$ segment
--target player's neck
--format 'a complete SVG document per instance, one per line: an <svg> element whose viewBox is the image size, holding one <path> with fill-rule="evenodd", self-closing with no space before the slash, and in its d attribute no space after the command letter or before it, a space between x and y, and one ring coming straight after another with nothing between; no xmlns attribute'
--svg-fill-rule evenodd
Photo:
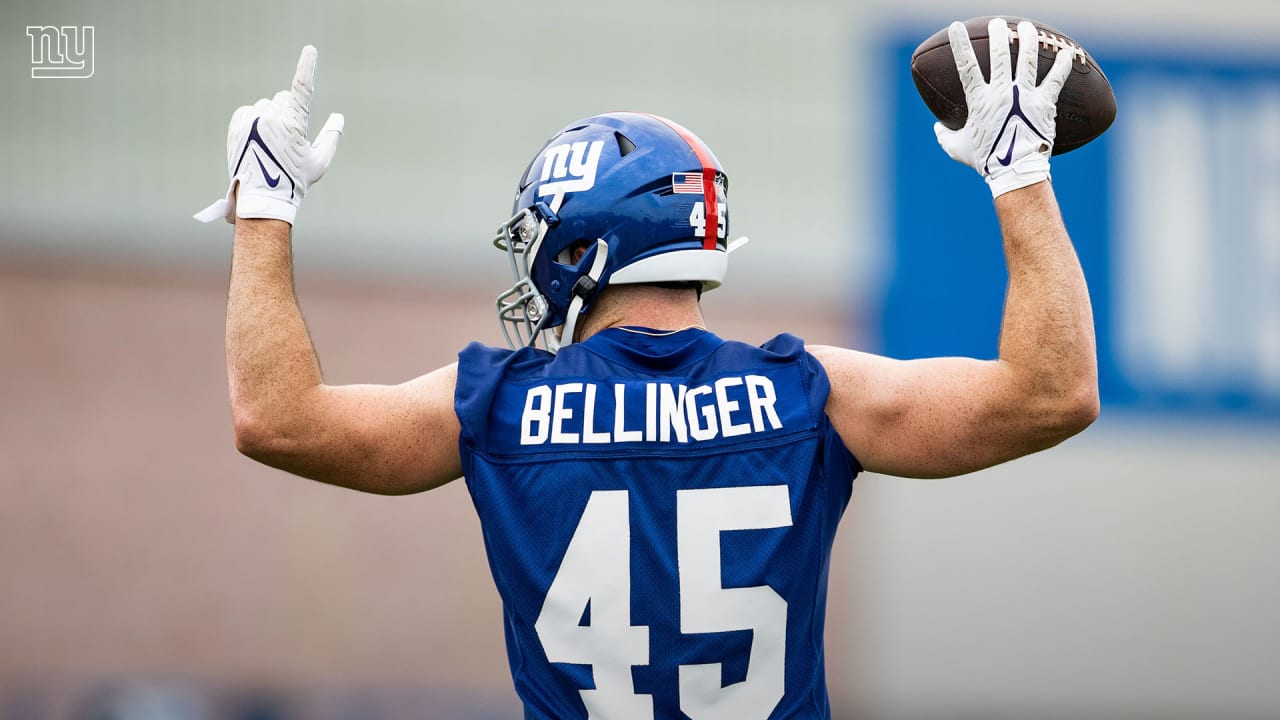
<svg viewBox="0 0 1280 720"><path fill-rule="evenodd" d="M606 287L580 325L579 342L606 328L636 326L661 331L675 331L693 327L706 328L700 308L696 291L692 289L676 289L645 285L620 285Z"/></svg>

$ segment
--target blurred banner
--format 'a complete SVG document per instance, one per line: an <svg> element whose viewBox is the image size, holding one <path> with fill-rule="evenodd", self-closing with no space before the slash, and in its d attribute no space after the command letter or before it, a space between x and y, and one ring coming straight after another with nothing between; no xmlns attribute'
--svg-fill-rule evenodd
<svg viewBox="0 0 1280 720"><path fill-rule="evenodd" d="M1097 326L1101 386L1104 404L1184 415L1280 418L1280 61L1110 52L1107 48L1088 47L1112 82L1119 108L1115 126L1091 144L1053 160L1054 186L1090 284ZM893 75L891 165L896 171L888 227L892 272L881 317L883 350L897 357L952 355L995 357L1006 277L997 228L983 185L966 176L973 171L950 160L932 144L920 141L934 120L916 92L908 72ZM907 68L913 49L927 31L901 34L889 50L892 66Z"/></svg>

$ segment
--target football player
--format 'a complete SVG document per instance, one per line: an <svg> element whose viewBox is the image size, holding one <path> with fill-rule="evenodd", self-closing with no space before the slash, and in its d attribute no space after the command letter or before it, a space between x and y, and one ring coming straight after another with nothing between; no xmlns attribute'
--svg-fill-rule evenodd
<svg viewBox="0 0 1280 720"><path fill-rule="evenodd" d="M1047 181L1057 93L1070 63L1059 62L1041 86L1021 79L1020 111L1046 141L997 143L1012 108L1008 28L991 27L994 77L982 81L966 37L952 36L970 107L968 126L938 134L946 150L987 177L1002 230L1010 280L997 360L946 358L901 361L836 347L815 347L785 333L758 347L719 338L705 327L698 299L724 281L729 255L728 179L716 156L694 134L673 121L641 113L608 113L572 122L546 142L520 178L512 214L492 241L509 259L515 282L496 303L510 350L471 343L452 364L398 386L325 384L292 287L291 228L300 199L330 164L344 124L333 115L313 143L306 137L317 52L304 48L291 89L234 112L229 133L230 190L200 217L225 217L236 224L226 337L236 444L246 456L299 475L367 492L394 494L425 491L464 476L482 525L489 563L502 599L511 673L528 718L828 718L823 631L830 548L857 472L936 478L966 473L1052 446L1087 426L1099 412L1092 321L1085 281ZM1035 78L1036 41L1022 36L1019 78Z"/></svg>

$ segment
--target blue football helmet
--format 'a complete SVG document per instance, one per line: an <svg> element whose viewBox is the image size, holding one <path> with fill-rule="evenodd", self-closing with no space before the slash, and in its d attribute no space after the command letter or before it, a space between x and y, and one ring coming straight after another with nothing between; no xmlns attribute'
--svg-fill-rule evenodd
<svg viewBox="0 0 1280 720"><path fill-rule="evenodd" d="M667 119L641 113L617 112L587 118L569 125L551 138L528 166L517 189L512 218L499 227L493 245L507 252L516 283L497 297L497 310L504 335L512 348L534 345L540 337L551 352L572 342L576 323L604 287L613 284L691 282L706 290L718 287L726 276L728 251L727 177L710 149L685 128ZM587 251L575 261L573 256L580 247ZM547 329L562 327L558 338Z"/></svg>

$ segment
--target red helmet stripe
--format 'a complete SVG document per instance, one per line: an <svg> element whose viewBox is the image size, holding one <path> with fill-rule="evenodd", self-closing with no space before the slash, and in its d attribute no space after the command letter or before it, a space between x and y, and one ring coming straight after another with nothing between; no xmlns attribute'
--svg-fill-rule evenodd
<svg viewBox="0 0 1280 720"><path fill-rule="evenodd" d="M715 180L717 172L713 158L710 152L702 142L688 130L674 121L655 115L649 115L668 126L684 139L696 156L702 167L703 190L705 214L705 227L703 245L704 249L716 250L720 228L720 210L715 185Z"/></svg>

